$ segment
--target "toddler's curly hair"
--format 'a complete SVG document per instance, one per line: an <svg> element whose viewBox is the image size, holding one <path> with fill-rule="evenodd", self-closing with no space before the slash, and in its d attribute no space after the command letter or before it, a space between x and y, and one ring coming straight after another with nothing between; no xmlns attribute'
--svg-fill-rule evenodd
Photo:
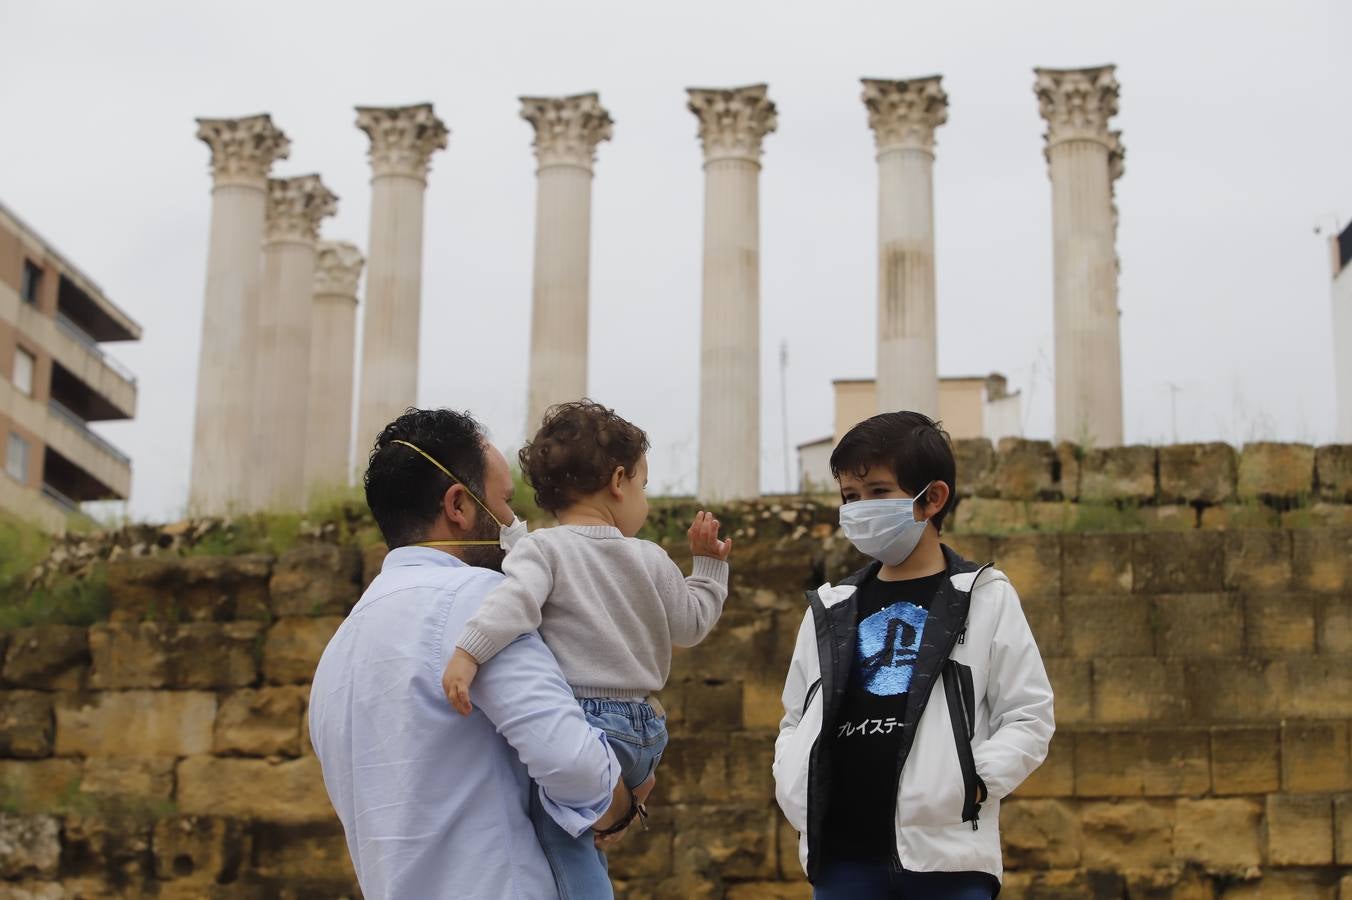
<svg viewBox="0 0 1352 900"><path fill-rule="evenodd" d="M524 477L534 490L536 505L549 512L556 513L582 497L604 488L617 467L623 467L627 476L634 477L638 462L651 446L646 433L608 408L589 399L550 406L535 437L520 450L518 457Z"/></svg>

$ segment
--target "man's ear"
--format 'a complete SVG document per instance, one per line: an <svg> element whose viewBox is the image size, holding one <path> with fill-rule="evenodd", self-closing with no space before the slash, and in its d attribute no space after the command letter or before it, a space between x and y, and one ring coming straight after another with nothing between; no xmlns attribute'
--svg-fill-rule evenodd
<svg viewBox="0 0 1352 900"><path fill-rule="evenodd" d="M473 524L469 514L470 499L464 487L457 483L451 485L443 496L442 505L444 514L453 526L463 531L468 531Z"/></svg>
<svg viewBox="0 0 1352 900"><path fill-rule="evenodd" d="M617 466L613 472L608 487L610 492L613 497L618 500L623 497L622 486L623 482L627 475L624 466Z"/></svg>

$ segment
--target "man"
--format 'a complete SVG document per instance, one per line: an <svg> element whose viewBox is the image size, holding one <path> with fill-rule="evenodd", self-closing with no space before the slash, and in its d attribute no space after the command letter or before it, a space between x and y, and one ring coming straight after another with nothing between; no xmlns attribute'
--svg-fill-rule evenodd
<svg viewBox="0 0 1352 900"><path fill-rule="evenodd" d="M540 802L559 825L572 834L609 831L630 822L636 805L603 734L588 725L552 655L536 634L522 636L483 667L471 694L477 711L467 718L456 714L443 695L440 679L463 625L498 581L505 548L525 530L512 513L513 480L506 461L470 416L447 410L409 410L384 429L373 448L365 480L366 499L390 550L381 571L327 646L314 677L309 710L310 734L331 800L341 820L362 891L367 900L419 898L556 898L552 875L528 817L531 779L540 787Z"/></svg>

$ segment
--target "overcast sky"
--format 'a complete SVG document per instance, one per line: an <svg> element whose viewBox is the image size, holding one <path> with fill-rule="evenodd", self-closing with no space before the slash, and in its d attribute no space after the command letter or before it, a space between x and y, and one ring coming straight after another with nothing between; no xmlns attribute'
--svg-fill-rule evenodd
<svg viewBox="0 0 1352 900"><path fill-rule="evenodd" d="M524 435L535 181L530 126L518 117L518 96L597 91L615 121L614 139L599 148L593 197L590 393L650 431L652 485L663 492L694 488L702 213L701 155L684 88L768 82L780 128L766 139L762 180L763 487L778 491L784 484L778 345L788 343L788 437L791 445L831 433L831 379L872 376L875 356L876 168L858 78L943 74L950 120L938 133L935 186L940 374L1005 373L1024 396L1027 437L1049 437L1052 429L1051 203L1031 68L1117 63L1127 175L1117 183L1126 428L1129 442L1167 442L1174 437L1169 385L1176 385L1178 439L1330 441L1334 433L1328 249L1312 228L1352 217L1351 4L1336 1L1228 2L711 2L275 3L0 2L0 198L86 272L145 328L141 343L107 348L140 376L138 419L97 428L134 458L133 516L164 519L182 513L187 490L209 219L208 148L194 139L194 117L270 113L293 143L274 175L318 172L342 199L324 234L366 247L369 195L366 137L353 126L353 106L431 102L451 130L449 149L435 157L427 194L419 403L472 410L508 448Z"/></svg>

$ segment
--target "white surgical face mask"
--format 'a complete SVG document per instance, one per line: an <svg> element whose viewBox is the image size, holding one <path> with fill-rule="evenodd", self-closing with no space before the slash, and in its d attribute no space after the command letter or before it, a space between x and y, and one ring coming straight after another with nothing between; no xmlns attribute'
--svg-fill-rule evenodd
<svg viewBox="0 0 1352 900"><path fill-rule="evenodd" d="M860 552L890 566L899 565L910 556L922 537L928 524L926 520L916 521L914 510L916 499L903 499L855 500L842 506L839 512L840 525L844 534ZM917 496L924 496L931 485L927 485Z"/></svg>
<svg viewBox="0 0 1352 900"><path fill-rule="evenodd" d="M513 546L523 537L527 534L527 523L514 515L513 520L509 525L500 525L500 535L499 546L506 552L510 552Z"/></svg>

